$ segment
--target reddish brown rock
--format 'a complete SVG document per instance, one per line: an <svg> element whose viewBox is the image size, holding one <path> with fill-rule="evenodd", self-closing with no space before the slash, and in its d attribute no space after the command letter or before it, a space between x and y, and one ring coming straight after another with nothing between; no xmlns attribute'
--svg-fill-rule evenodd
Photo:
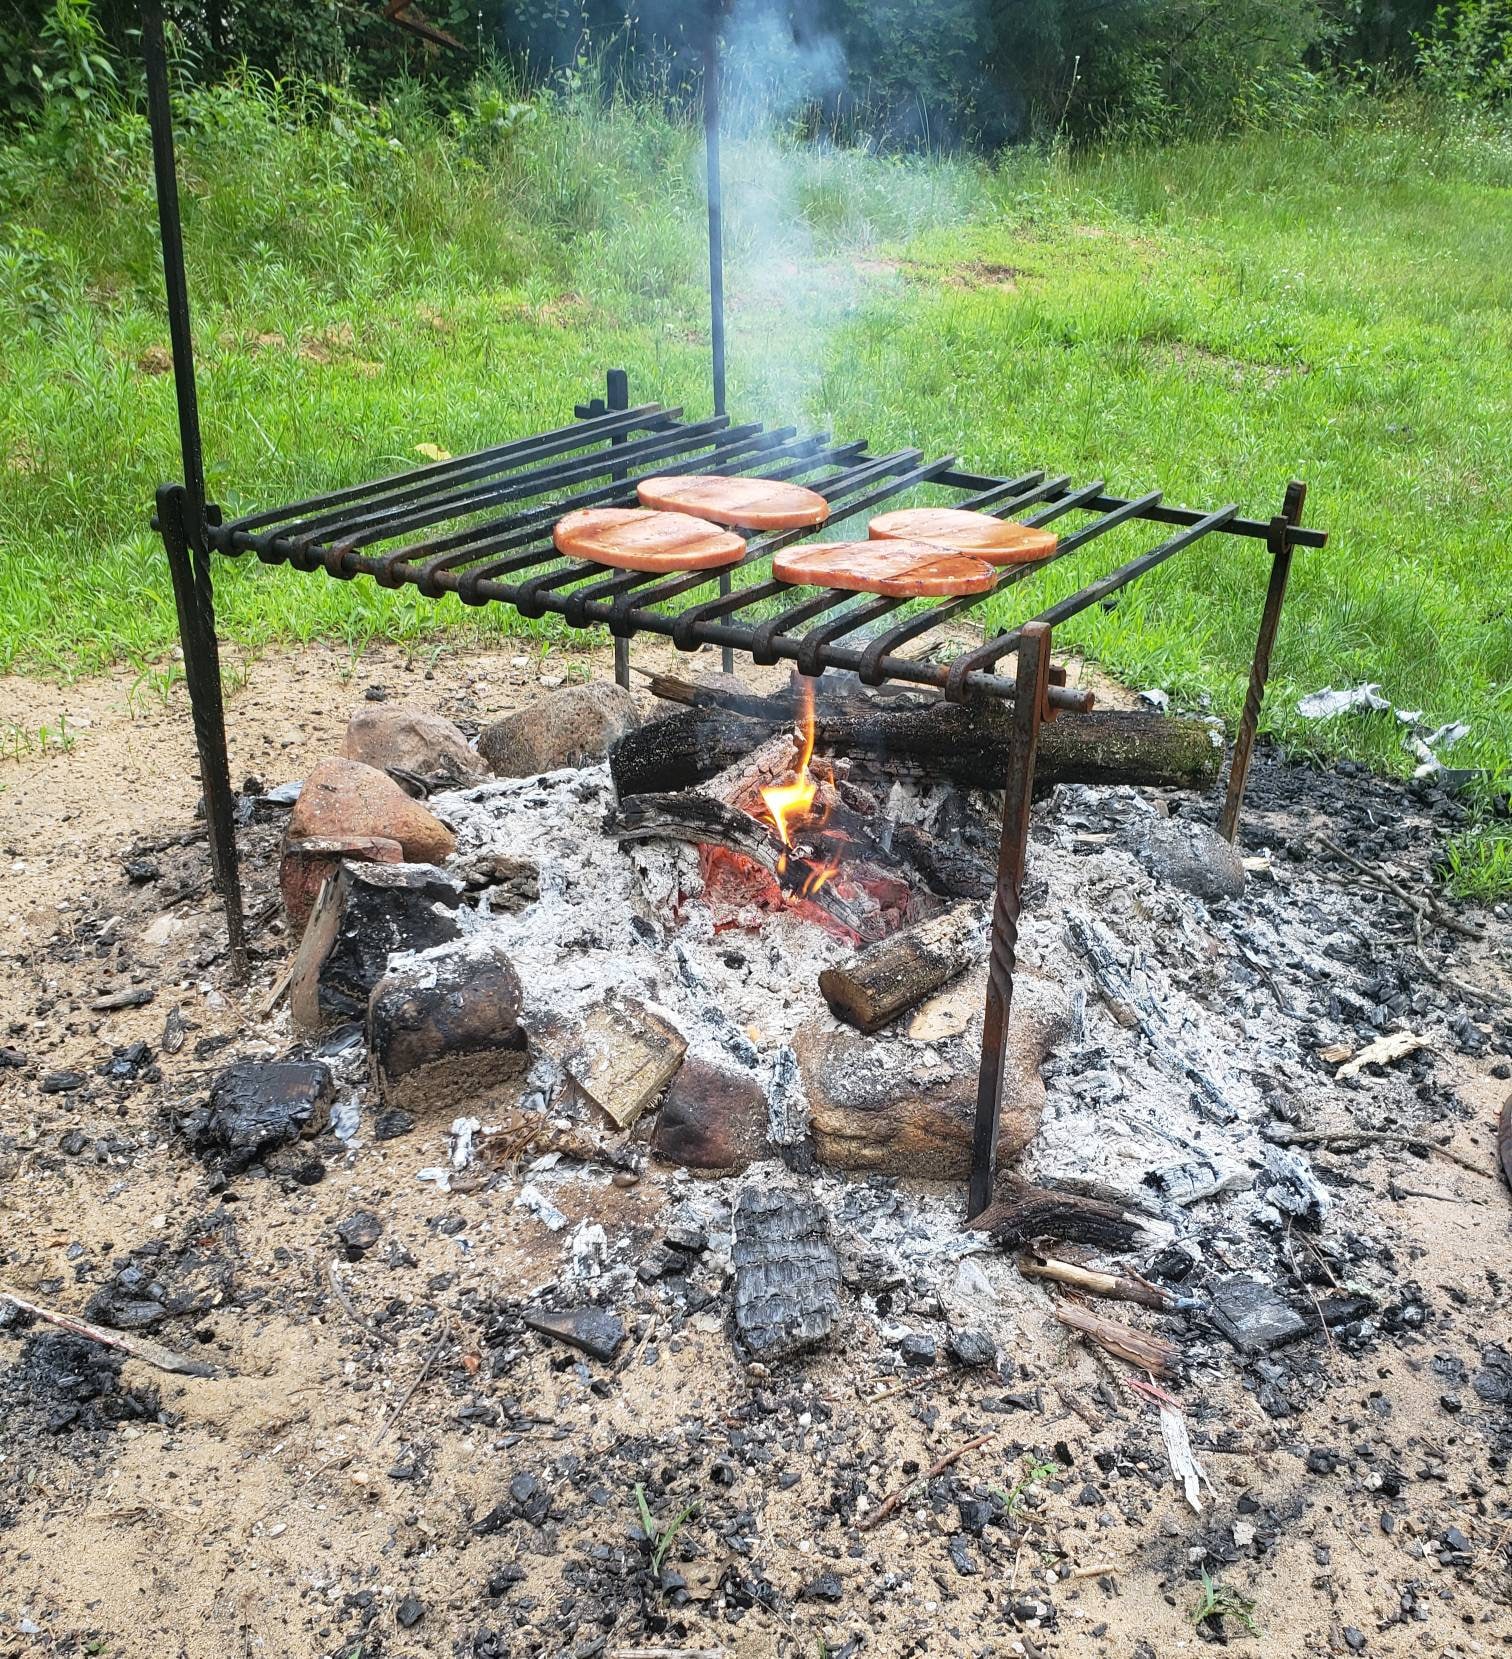
<svg viewBox="0 0 1512 1659"><path fill-rule="evenodd" d="M286 836L287 842L372 836L399 842L407 862L438 863L455 851L455 836L426 807L411 798L384 772L350 759L332 758L319 762L307 777L290 815Z"/></svg>
<svg viewBox="0 0 1512 1659"><path fill-rule="evenodd" d="M809 1105L810 1128L817 1158L835 1167L946 1179L964 1178L969 1171L975 1108L985 974L979 971L919 1009L909 1029L930 1032L927 1041L887 1032L866 1036L823 1017L801 1027L793 1041ZM998 1167L1009 1164L1036 1134L1046 1098L1038 1068L1052 1044L1064 1034L1068 1012L1059 988L1021 974L1016 985L1005 1067L1007 1080L1000 1123Z"/></svg>
<svg viewBox="0 0 1512 1659"><path fill-rule="evenodd" d="M768 1138L768 1109L764 1093L753 1079L729 1071L695 1057L688 1057L669 1084L653 1136L652 1149L657 1158L698 1171L713 1173L740 1172L750 1163L773 1153Z"/></svg>
<svg viewBox="0 0 1512 1659"><path fill-rule="evenodd" d="M460 729L440 715L414 706L386 703L366 706L352 716L343 741L343 756L378 769L396 768L424 779L434 787L457 787L486 780L489 770L470 747Z"/></svg>
<svg viewBox="0 0 1512 1659"><path fill-rule="evenodd" d="M404 961L374 987L366 1016L372 1078L385 1105L411 1111L436 1109L449 1116L466 1111L481 1094L520 1073L527 1039L520 1025L521 985L514 967L503 951L482 941L461 941Z"/></svg>
<svg viewBox="0 0 1512 1659"><path fill-rule="evenodd" d="M319 837L286 842L282 852L279 874L281 896L289 919L292 939L297 941L301 936L322 884L343 859L379 863L403 862L404 854L399 841L379 836L348 836L344 837Z"/></svg>

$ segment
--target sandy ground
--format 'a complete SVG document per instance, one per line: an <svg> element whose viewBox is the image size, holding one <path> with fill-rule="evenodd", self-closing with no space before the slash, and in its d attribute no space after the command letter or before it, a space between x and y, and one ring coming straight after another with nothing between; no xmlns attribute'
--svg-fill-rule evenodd
<svg viewBox="0 0 1512 1659"><path fill-rule="evenodd" d="M1512 1650L1508 1465L1512 1412L1480 1401L1469 1384L1486 1341L1507 1339L1508 1192L1492 1175L1490 1126L1509 1085L1489 1075L1497 1056L1462 1064L1461 1164L1375 1150L1331 1159L1369 1231L1391 1240L1405 1290L1397 1328L1352 1351L1316 1340L1282 1362L1317 1385L1297 1416L1268 1417L1223 1356L1188 1379L1181 1398L1215 1490L1198 1516L1169 1476L1155 1412L1049 1317L1046 1297L1014 1278L1016 1343L1003 1376L938 1366L922 1377L893 1375L870 1325L772 1377L742 1366L713 1314L676 1324L641 1311L614 1366L576 1366L564 1350L496 1333L502 1311L551 1277L560 1242L487 1189L443 1195L413 1179L445 1138L437 1124L387 1144L312 1143L324 1179L240 1179L223 1204L171 1125L225 1058L278 1046L261 1008L285 953L271 893L274 833L248 832L248 888L258 954L250 987L229 986L201 840L171 841L192 826L198 785L183 692L144 700L123 673L65 688L0 679L0 950L0 1039L26 1062L0 1072L0 1279L48 1305L77 1311L116 1260L161 1239L161 1263L195 1292L194 1310L154 1334L218 1366L215 1379L178 1378L127 1362L121 1388L159 1393L161 1416L50 1429L24 1363L42 1328L0 1330L0 1655L241 1656L599 1655L648 1648L742 1655L1182 1655L1212 1639L1194 1623L1204 1569L1252 1600L1257 1634L1223 1621L1236 1654L1486 1654ZM541 674L608 673L607 658L505 647L495 652L306 649L262 656L232 700L232 777L280 783L337 748L346 718L372 684L473 725L535 693ZM575 1212L650 1241L677 1179L653 1168L636 1186L578 1185ZM637 1482L663 1522L695 1503L667 1558L685 1580L676 1596L649 1584L634 1513ZM854 1532L855 1492L890 1493L948 1451L993 1435L876 1530ZM1034 1464L1050 1469L969 1543L970 1576L951 1561L959 1492L1009 1494ZM383 1218L384 1238L358 1262L343 1261L332 1227L358 1207ZM136 1040L151 1045L161 1078L119 1087L92 1074ZM121 862L139 843L156 843L161 879L134 887ZM132 985L155 993L147 1006L100 1013L91 1002ZM92 1076L77 1095L42 1093L41 1077L71 1067ZM162 1048L166 1016L176 1007L188 1033L177 1053ZM65 712L69 747L35 737ZM1441 1543L1449 1528L1464 1534L1465 1560ZM551 1499L536 1513L525 1475Z"/></svg>

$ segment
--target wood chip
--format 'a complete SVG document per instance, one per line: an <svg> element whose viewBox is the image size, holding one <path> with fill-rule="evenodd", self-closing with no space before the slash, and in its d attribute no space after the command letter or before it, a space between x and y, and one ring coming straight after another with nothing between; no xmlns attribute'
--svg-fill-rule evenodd
<svg viewBox="0 0 1512 1659"><path fill-rule="evenodd" d="M1353 1059L1342 1065L1336 1074L1336 1080L1359 1075L1364 1067L1371 1064L1386 1065L1429 1045L1423 1037L1405 1031L1386 1035L1370 1044Z"/></svg>
<svg viewBox="0 0 1512 1659"><path fill-rule="evenodd" d="M568 1060L566 1068L581 1093L623 1129L635 1122L659 1096L686 1054L687 1042L668 1022L628 998L621 1003L596 1009L584 1024L579 1051Z"/></svg>

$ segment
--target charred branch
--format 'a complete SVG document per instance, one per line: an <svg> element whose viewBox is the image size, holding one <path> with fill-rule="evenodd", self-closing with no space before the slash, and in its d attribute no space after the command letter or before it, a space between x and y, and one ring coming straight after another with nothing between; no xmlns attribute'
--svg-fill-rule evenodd
<svg viewBox="0 0 1512 1659"><path fill-rule="evenodd" d="M819 976L819 987L836 1016L868 1034L887 1025L984 956L984 919L979 906L968 903L910 926L873 945L847 961L824 969Z"/></svg>
<svg viewBox="0 0 1512 1659"><path fill-rule="evenodd" d="M974 1230L984 1232L994 1245L1014 1249L1039 1239L1055 1239L1119 1250L1134 1248L1142 1230L1140 1219L1102 1201L1061 1190L1033 1185L1016 1177L1000 1177L994 1201L968 1224Z"/></svg>

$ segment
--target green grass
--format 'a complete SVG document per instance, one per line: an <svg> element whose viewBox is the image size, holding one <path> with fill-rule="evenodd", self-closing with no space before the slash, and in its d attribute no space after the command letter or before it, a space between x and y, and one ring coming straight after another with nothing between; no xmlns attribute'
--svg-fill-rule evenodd
<svg viewBox="0 0 1512 1659"><path fill-rule="evenodd" d="M1283 132L1078 158L1017 153L995 164L892 158L750 140L728 146L731 409L957 455L991 471L1044 464L1133 493L1160 483L1171 500L1273 513L1289 476L1309 481L1308 520L1333 532L1329 549L1298 555L1275 661L1265 724L1294 748L1351 752L1396 772L1412 765L1389 716L1307 725L1294 712L1302 692L1370 679L1433 725L1464 718L1472 731L1446 758L1512 784L1512 190L1512 142L1474 126L1443 130L1362 106L1321 134ZM317 118L279 97L233 88L194 96L184 135L187 224L211 494L229 514L419 463L422 443L458 453L562 420L611 363L630 369L632 394L708 409L699 149L692 132L649 112L561 99L521 116L487 105L448 131L404 97L378 116L345 107ZM0 298L8 387L0 415L0 666L66 676L124 660L158 674L176 633L166 572L146 523L154 484L178 471L171 376L157 371L167 339L155 270L144 132L125 116L101 139L101 159L64 177L21 148L0 149ZM1266 566L1261 545L1212 539L1059 634L1128 678L1234 718L1241 703ZM218 565L220 622L237 642L421 636L444 630L542 631L506 613L280 573L246 561ZM1483 897L1512 888L1512 843L1482 831L1455 848L1453 879ZM1138 548L1133 529L1110 536L1031 585L1035 608Z"/></svg>

